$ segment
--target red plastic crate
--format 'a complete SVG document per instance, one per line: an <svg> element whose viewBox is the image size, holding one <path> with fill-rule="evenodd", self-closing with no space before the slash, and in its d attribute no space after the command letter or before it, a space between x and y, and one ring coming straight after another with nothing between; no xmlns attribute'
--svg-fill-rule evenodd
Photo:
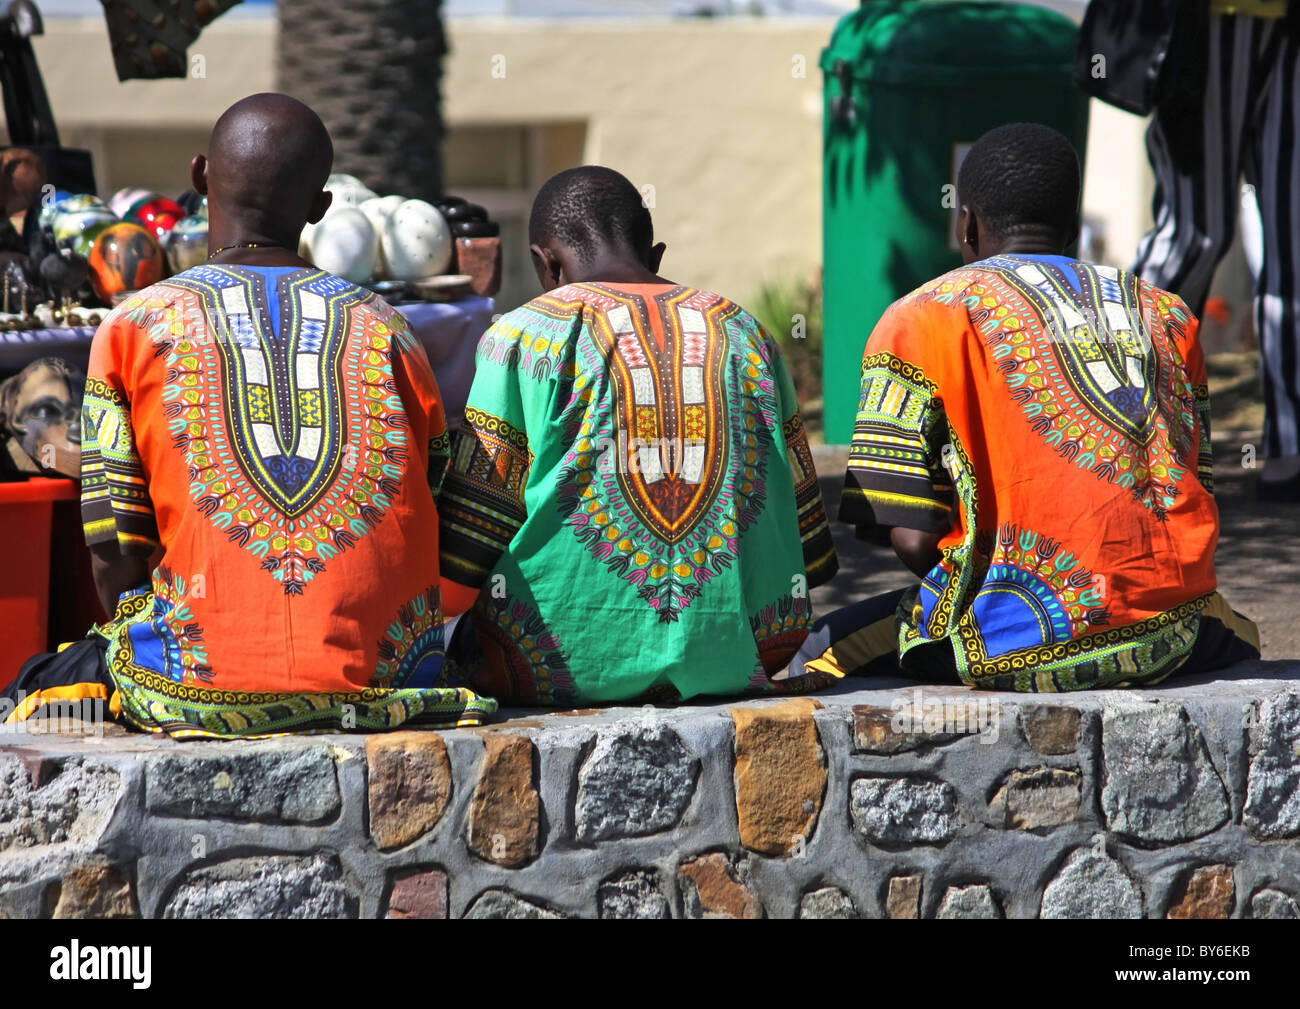
<svg viewBox="0 0 1300 1009"><path fill-rule="evenodd" d="M0 483L0 687L16 678L22 664L34 654L47 650L51 541L54 502L78 498L80 485L71 479L33 478L20 482Z"/></svg>

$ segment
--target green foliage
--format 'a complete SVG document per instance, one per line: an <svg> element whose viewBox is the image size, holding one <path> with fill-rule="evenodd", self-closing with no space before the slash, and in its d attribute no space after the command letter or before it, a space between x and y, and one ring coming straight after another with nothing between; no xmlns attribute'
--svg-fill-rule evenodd
<svg viewBox="0 0 1300 1009"><path fill-rule="evenodd" d="M802 280L787 280L764 284L746 307L778 343L797 391L805 422L818 428L822 393L823 301L821 277L819 272L811 278Z"/></svg>

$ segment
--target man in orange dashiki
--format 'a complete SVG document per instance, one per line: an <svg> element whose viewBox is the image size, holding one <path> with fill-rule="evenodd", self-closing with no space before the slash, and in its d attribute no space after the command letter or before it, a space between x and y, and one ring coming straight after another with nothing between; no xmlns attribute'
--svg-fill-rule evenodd
<svg viewBox="0 0 1300 1009"><path fill-rule="evenodd" d="M26 697L13 718L40 708L43 697L99 696L136 727L182 736L240 736L423 724L477 724L496 706L466 689L436 687L444 652L435 501L447 459L447 436L438 389L426 355L400 316L376 295L299 259L295 252L304 222L320 220L331 198L323 189L333 153L325 127L310 109L289 97L255 94L231 107L213 128L208 157L195 158L192 181L210 199L210 261L127 298L102 324L93 341L83 415L83 517L101 599L114 619L99 631L101 666L96 676L52 662L19 676Z"/></svg>
<svg viewBox="0 0 1300 1009"><path fill-rule="evenodd" d="M819 623L790 669L873 672L901 668L923 677L995 689L1047 691L1153 683L1175 672L1207 672L1260 654L1257 629L1218 596L1213 559L1220 521L1212 492L1208 392L1196 320L1178 298L1118 269L1087 264L1063 255L1077 234L1080 179L1077 157L1067 139L1043 125L1016 124L992 130L971 148L960 170L957 233L965 264L890 306L870 337L863 361L859 405L840 513L865 538L890 542L920 585L839 610Z"/></svg>

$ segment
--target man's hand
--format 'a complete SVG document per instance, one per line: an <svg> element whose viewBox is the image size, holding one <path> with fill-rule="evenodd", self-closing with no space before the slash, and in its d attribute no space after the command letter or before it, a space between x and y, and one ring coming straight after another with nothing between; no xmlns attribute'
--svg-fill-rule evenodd
<svg viewBox="0 0 1300 1009"><path fill-rule="evenodd" d="M147 556L122 556L116 542L97 543L90 547L92 558L92 573L99 599L109 619L115 615L118 600L123 592L149 586L151 582L151 568Z"/></svg>

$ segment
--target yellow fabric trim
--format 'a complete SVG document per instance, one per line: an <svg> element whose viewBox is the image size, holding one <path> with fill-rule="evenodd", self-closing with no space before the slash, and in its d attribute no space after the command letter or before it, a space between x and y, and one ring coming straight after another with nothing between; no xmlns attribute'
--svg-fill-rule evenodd
<svg viewBox="0 0 1300 1009"><path fill-rule="evenodd" d="M927 499L891 492L854 488L852 492L861 494L871 500L878 500L885 502L898 504L908 507L927 508L948 513L951 509L948 504Z"/></svg>
<svg viewBox="0 0 1300 1009"><path fill-rule="evenodd" d="M38 690L26 696L23 700L7 718L5 723L13 723L27 720L35 710L52 701L95 699L107 699L108 695L107 688L101 683L78 683Z"/></svg>
<svg viewBox="0 0 1300 1009"><path fill-rule="evenodd" d="M1211 594L1201 614L1218 620L1237 637L1251 645L1257 651L1261 651L1258 626L1252 621L1234 613L1224 597L1216 591Z"/></svg>
<svg viewBox="0 0 1300 1009"><path fill-rule="evenodd" d="M890 616L877 621L849 634L833 643L821 656L805 662L805 669L839 676L843 676L877 658L897 651L897 628L894 616Z"/></svg>

